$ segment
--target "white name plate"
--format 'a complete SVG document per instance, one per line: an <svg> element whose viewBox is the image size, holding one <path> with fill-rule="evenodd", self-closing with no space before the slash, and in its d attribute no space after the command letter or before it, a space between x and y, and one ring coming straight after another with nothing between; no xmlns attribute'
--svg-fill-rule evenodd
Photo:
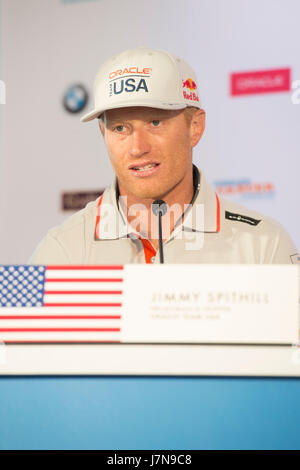
<svg viewBox="0 0 300 470"><path fill-rule="evenodd" d="M298 302L299 296L299 267L290 265L173 265L124 265L124 282L122 314L121 342L132 343L185 343L242 344L294 344L298 342L299 322Z"/></svg>

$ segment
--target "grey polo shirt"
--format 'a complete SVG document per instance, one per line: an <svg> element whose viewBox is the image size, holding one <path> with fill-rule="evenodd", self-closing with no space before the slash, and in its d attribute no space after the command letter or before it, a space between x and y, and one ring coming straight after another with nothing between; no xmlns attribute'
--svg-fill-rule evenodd
<svg viewBox="0 0 300 470"><path fill-rule="evenodd" d="M198 182L192 203L185 212L184 219L179 221L170 236L164 243L164 263L255 263L259 264L266 263L282 264L299 263L299 257L296 247L288 234L276 220L251 210L220 197L206 180L203 172L194 167L194 172L198 173ZM90 203L82 210L74 214L59 226L50 229L29 260L29 264L56 265L91 265L141 263L159 263L159 254L148 240L144 238L129 224L117 201L117 177L98 199Z"/></svg>

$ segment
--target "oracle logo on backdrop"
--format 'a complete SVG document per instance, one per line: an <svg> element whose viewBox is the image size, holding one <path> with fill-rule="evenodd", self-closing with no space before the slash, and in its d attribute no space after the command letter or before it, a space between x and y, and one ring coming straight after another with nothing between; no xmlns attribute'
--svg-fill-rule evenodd
<svg viewBox="0 0 300 470"><path fill-rule="evenodd" d="M221 196L230 197L246 198L257 197L261 198L266 197L272 197L276 194L276 189L274 183L270 181L266 181L260 182L253 181L249 178L245 178L238 180L221 180L214 183L216 190Z"/></svg>
<svg viewBox="0 0 300 470"><path fill-rule="evenodd" d="M291 87L291 68L281 68L279 69L275 69L241 72L235 72L230 75L230 92L231 96L235 96L268 93L290 91Z"/></svg>

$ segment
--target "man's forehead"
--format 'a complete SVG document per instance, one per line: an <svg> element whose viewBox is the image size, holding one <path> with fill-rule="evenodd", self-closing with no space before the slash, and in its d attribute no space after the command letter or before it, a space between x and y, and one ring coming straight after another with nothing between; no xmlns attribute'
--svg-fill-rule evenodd
<svg viewBox="0 0 300 470"><path fill-rule="evenodd" d="M184 110L166 110L157 108L145 107L127 107L125 108L118 108L110 110L105 111L105 120L109 122L121 120L139 119L143 120L151 118L169 118L174 117L181 113Z"/></svg>

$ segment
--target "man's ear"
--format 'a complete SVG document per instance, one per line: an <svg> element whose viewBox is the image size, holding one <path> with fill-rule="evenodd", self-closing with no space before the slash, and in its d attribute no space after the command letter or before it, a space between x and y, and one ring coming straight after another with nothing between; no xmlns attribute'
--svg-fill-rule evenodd
<svg viewBox="0 0 300 470"><path fill-rule="evenodd" d="M199 109L193 114L190 127L191 131L191 143L192 147L195 147L198 143L201 138L205 128L205 117L206 115L204 110L203 109Z"/></svg>
<svg viewBox="0 0 300 470"><path fill-rule="evenodd" d="M103 119L98 119L98 122L101 133L104 138L105 136L105 128L104 124Z"/></svg>

